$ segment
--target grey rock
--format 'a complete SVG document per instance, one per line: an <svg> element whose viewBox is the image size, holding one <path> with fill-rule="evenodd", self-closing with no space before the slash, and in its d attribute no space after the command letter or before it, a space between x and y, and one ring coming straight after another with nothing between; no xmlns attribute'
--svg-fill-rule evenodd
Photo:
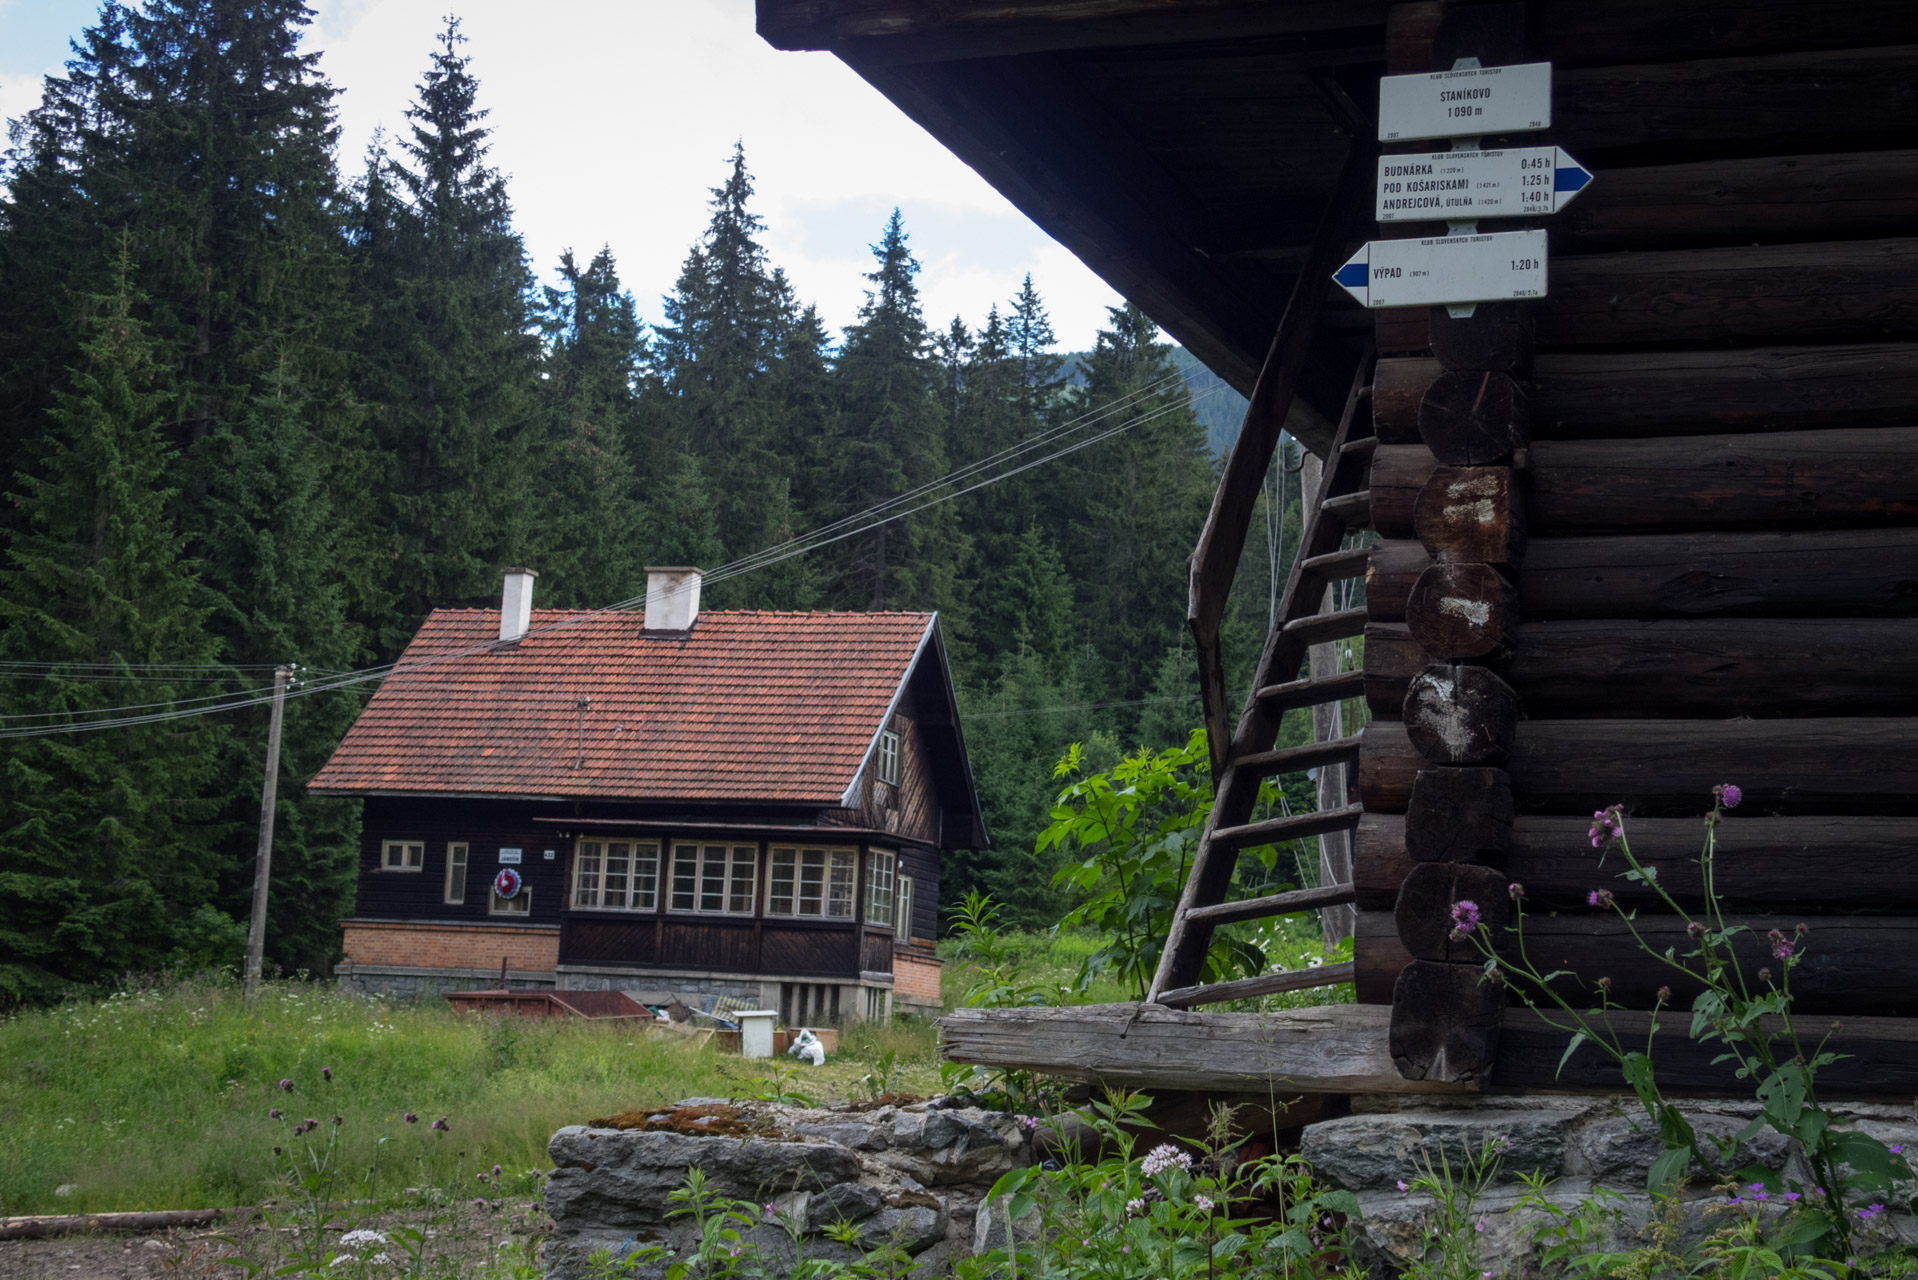
<svg viewBox="0 0 1918 1280"><path fill-rule="evenodd" d="M1008 1200L982 1202L975 1211L971 1252L975 1258L996 1250L1005 1250L1008 1244L1007 1217ZM1026 1232L1036 1229L1038 1209L1036 1203L1028 1206L1026 1212L1012 1221L1013 1230L1023 1238Z"/></svg>
<svg viewBox="0 0 1918 1280"><path fill-rule="evenodd" d="M860 1116L828 1116L822 1119L795 1118L790 1127L794 1133L860 1151L884 1150L891 1145L892 1125L890 1116L883 1120L870 1120Z"/></svg>
<svg viewBox="0 0 1918 1280"><path fill-rule="evenodd" d="M555 1167L545 1189L545 1204L557 1224L588 1221L609 1228L653 1228L666 1222L670 1193L684 1183L688 1169L703 1169L709 1187L723 1195L762 1201L775 1194L799 1190L817 1191L857 1179L861 1171L856 1157L844 1148L820 1143L781 1142L755 1138L697 1137L666 1131L625 1131L569 1126L558 1131L548 1145Z"/></svg>
<svg viewBox="0 0 1918 1280"><path fill-rule="evenodd" d="M885 1208L861 1223L860 1246L866 1249L873 1249L889 1243L896 1244L910 1254L921 1253L944 1238L947 1222L943 1208L920 1205Z"/></svg>
<svg viewBox="0 0 1918 1280"><path fill-rule="evenodd" d="M677 1108L729 1105L733 1100L722 1097L705 1097L701 1096L682 1099L672 1105Z"/></svg>
<svg viewBox="0 0 1918 1280"><path fill-rule="evenodd" d="M1578 1128L1567 1156L1567 1170L1590 1177L1598 1182L1642 1189L1651 1164L1664 1152L1663 1144L1650 1120L1641 1113L1600 1118ZM1733 1168L1755 1164L1776 1170L1783 1169L1792 1152L1792 1142L1768 1128L1739 1144L1736 1154L1728 1163ZM1742 1116L1718 1114L1688 1114L1688 1118L1711 1152L1710 1139L1729 1139L1747 1123ZM1702 1170L1692 1170L1694 1179L1705 1177Z"/></svg>
<svg viewBox="0 0 1918 1280"><path fill-rule="evenodd" d="M806 1229L810 1232L822 1231L841 1221L856 1222L879 1212L886 1199L878 1188L861 1183L848 1182L829 1187L811 1197L805 1212Z"/></svg>
<svg viewBox="0 0 1918 1280"><path fill-rule="evenodd" d="M1478 1109L1409 1110L1348 1116L1307 1126L1302 1137L1302 1155L1322 1175L1352 1191L1388 1189L1422 1175L1428 1162L1435 1171L1448 1162L1455 1176L1488 1138L1503 1136L1508 1141L1502 1164L1503 1176L1514 1179L1522 1171L1557 1175L1563 1163L1569 1125L1578 1113L1574 1111Z"/></svg>
<svg viewBox="0 0 1918 1280"><path fill-rule="evenodd" d="M878 1155L883 1164L928 1186L994 1182L999 1175L1026 1162L1026 1144L1016 1117L970 1107L926 1113L903 1113L895 1118L892 1149Z"/></svg>

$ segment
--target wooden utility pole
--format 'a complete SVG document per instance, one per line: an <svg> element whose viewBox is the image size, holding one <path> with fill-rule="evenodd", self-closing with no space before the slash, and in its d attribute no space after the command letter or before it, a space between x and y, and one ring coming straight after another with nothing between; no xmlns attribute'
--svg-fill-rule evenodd
<svg viewBox="0 0 1918 1280"><path fill-rule="evenodd" d="M286 689L294 668L284 665L274 671L274 688L262 793L262 806L248 942L243 981L244 998L250 999L256 995L260 981L269 887L280 751Z"/></svg>

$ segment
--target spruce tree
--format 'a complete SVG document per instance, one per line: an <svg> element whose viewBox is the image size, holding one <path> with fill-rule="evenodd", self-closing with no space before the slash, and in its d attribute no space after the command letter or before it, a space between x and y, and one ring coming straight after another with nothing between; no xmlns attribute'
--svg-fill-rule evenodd
<svg viewBox="0 0 1918 1280"><path fill-rule="evenodd" d="M123 276L115 293L98 299L65 389L55 392L37 468L18 477L11 499L26 518L0 569L0 653L10 666L0 694L6 730L73 725L89 711L116 706L157 708L207 691L191 677L211 674L218 648L207 632L196 576L168 514L181 462L160 428L177 416L180 393L154 359L157 345L133 313L136 300ZM0 1000L34 999L165 963L189 937L215 952L179 958L234 962L244 929L212 908L220 867L215 849L220 732L206 720L192 718L0 742L0 890L10 904L0 924Z"/></svg>
<svg viewBox="0 0 1918 1280"><path fill-rule="evenodd" d="M488 134L457 19L449 19L407 115L412 124L397 156L376 156L366 183L359 229L360 264L369 319L362 350L364 396L374 405L373 432L384 470L377 521L388 546L393 607L385 614L377 643L382 654L396 653L433 607L489 601L497 594L496 575L503 564L524 559L531 543L530 474L540 452L531 436L539 350L529 314L532 285L501 174L486 164Z"/></svg>
<svg viewBox="0 0 1918 1280"><path fill-rule="evenodd" d="M657 488L650 506L646 542L650 564L710 569L722 562L723 552L718 530L717 507L697 454L684 454L674 472Z"/></svg>
<svg viewBox="0 0 1918 1280"><path fill-rule="evenodd" d="M893 210L880 244L873 246L876 263L857 323L848 330L837 368L839 417L826 464L836 516L861 511L935 479L948 470L943 442L945 425L938 398L939 378L914 279L921 268L910 252L898 209ZM843 544L832 598L843 607L877 610L943 607L953 600L965 547L951 503L873 527Z"/></svg>

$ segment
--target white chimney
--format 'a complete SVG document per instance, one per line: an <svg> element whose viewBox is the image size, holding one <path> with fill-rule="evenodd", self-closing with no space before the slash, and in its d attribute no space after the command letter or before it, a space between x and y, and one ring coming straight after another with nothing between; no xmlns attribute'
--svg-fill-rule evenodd
<svg viewBox="0 0 1918 1280"><path fill-rule="evenodd" d="M648 567L644 627L646 631L687 631L692 627L699 613L702 572L699 568L679 567Z"/></svg>
<svg viewBox="0 0 1918 1280"><path fill-rule="evenodd" d="M509 568L504 571L504 585L500 618L499 640L504 643L517 641L529 631L534 579L538 576L535 571L527 568Z"/></svg>

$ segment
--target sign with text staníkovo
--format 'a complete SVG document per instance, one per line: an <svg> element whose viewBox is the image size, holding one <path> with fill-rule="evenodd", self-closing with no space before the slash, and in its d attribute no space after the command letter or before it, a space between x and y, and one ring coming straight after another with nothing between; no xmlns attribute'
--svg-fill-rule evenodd
<svg viewBox="0 0 1918 1280"><path fill-rule="evenodd" d="M1551 125L1552 63L1535 63L1382 77L1380 84L1379 141L1478 136L1545 129Z"/></svg>
<svg viewBox="0 0 1918 1280"><path fill-rule="evenodd" d="M1593 175L1556 146L1483 151L1459 151L1380 156L1377 163L1376 217L1379 222L1435 220L1467 221L1500 217L1540 216L1556 212L1588 185Z"/></svg>
<svg viewBox="0 0 1918 1280"><path fill-rule="evenodd" d="M1545 297L1547 289L1546 234L1543 230L1520 231L1369 242L1334 274L1334 280L1368 308L1471 303Z"/></svg>

